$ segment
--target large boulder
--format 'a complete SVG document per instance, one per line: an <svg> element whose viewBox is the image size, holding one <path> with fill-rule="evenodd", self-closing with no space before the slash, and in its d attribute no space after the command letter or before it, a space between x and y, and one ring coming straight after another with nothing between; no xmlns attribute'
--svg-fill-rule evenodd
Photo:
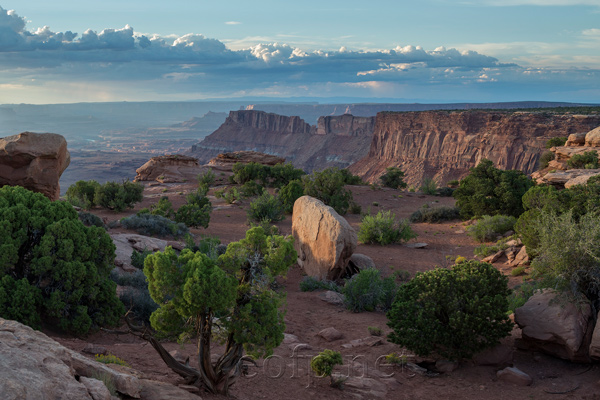
<svg viewBox="0 0 600 400"><path fill-rule="evenodd" d="M116 391L128 398L140 398L141 385L136 377L116 371L103 364L89 359L78 353L66 348L42 333L20 323L0 318L0 391L2 399L38 400L51 399L93 399L93 393L97 394L101 390L98 386L98 382L94 382L95 389L90 391L87 385L77 380L75 376L91 378L101 378L115 387Z"/></svg>
<svg viewBox="0 0 600 400"><path fill-rule="evenodd" d="M296 201L293 208L292 231L295 241L294 246L298 254L298 264L303 268L307 275L321 280L325 279L334 280L339 278L345 273L350 259L357 245L357 237L356 233L346 220L342 217L331 207L327 206L319 200L308 196L303 196Z"/></svg>
<svg viewBox="0 0 600 400"><path fill-rule="evenodd" d="M195 179L198 175L206 170L200 166L197 159L193 157L181 155L165 155L161 156L153 157L146 163L136 170L137 174L133 181L157 181L163 183L167 183L184 182Z"/></svg>
<svg viewBox="0 0 600 400"><path fill-rule="evenodd" d="M585 144L586 146L595 147L600 147L600 127L598 127L588 132L585 136Z"/></svg>
<svg viewBox="0 0 600 400"><path fill-rule="evenodd" d="M595 360L600 360L600 323L597 322L600 316L600 312L598 312L596 320L596 325L594 329L589 348L590 357Z"/></svg>
<svg viewBox="0 0 600 400"><path fill-rule="evenodd" d="M0 185L21 186L33 191L42 193L52 200L57 200L60 195L59 179L70 162L70 155L67 149L67 142L63 136L50 133L39 134L30 132L25 132L20 134L6 137L0 139Z"/></svg>
<svg viewBox="0 0 600 400"><path fill-rule="evenodd" d="M164 251L168 243L167 241L160 239L137 234L117 233L110 235L116 247L115 265L126 271L135 271L136 268L131 265L131 257L134 250L141 252L145 250L154 252L157 251Z"/></svg>
<svg viewBox="0 0 600 400"><path fill-rule="evenodd" d="M522 307L515 310L515 321L522 330L522 339L520 345L527 348L539 350L548 354L576 362L590 362L589 347L593 330L593 320L590 304L577 305L564 299L552 290L537 291Z"/></svg>
<svg viewBox="0 0 600 400"><path fill-rule="evenodd" d="M272 166L279 164L283 164L285 162L285 158L254 151L245 151L238 151L219 154L208 162L208 165L216 169L223 171L232 171L233 166L237 163L247 164L250 163L258 163L263 165Z"/></svg>

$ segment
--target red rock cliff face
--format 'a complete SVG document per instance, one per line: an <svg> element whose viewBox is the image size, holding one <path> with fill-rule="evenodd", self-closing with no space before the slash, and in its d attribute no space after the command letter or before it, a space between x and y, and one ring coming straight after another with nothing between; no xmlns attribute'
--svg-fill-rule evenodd
<svg viewBox="0 0 600 400"><path fill-rule="evenodd" d="M432 177L439 184L443 184L450 180L462 178L483 158L491 159L497 167L503 169L518 169L528 174L533 172L548 138L558 136L567 136L572 133L585 132L600 124L600 116L555 115L539 113L510 113L477 111L455 112L429 112L381 113L377 115L373 137L368 155L348 168L368 181L376 181L388 166L398 166L406 173L405 181L411 185L419 185L425 177Z"/></svg>
<svg viewBox="0 0 600 400"><path fill-rule="evenodd" d="M370 118L360 118L351 116L327 117L334 119L323 122L321 128L309 125L299 117L289 117L252 110L231 111L225 123L201 142L192 147L191 154L199 159L200 163L205 163L221 153L245 150L255 151L279 156L308 172L331 166L346 167L367 154L372 133L368 128Z"/></svg>

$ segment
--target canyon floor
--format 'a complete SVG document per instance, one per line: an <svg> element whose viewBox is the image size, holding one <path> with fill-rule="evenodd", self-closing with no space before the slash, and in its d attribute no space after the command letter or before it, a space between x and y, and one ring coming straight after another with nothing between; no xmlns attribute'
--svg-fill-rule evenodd
<svg viewBox="0 0 600 400"><path fill-rule="evenodd" d="M258 367L250 367L251 377L241 377L231 390L232 397L238 399L339 399L354 398L360 392L355 388L346 387L341 389L330 387L328 379L315 377L309 370L310 357L325 349L341 350L345 365L336 367L335 371L354 377L367 376L373 378L371 389L378 389L381 398L400 399L600 399L600 366L575 364L530 351L515 350L514 365L534 378L531 386L523 387L500 381L496 377L497 368L478 366L466 361L455 371L431 377L417 374L406 368L383 366L377 361L379 357L393 352L411 354L386 340L384 335L390 332L384 312L351 313L342 306L333 305L321 300L318 292L301 292L298 285L304 275L297 265L290 269L286 279L279 280L281 289L287 293L286 333L295 335L311 348L295 352L286 344L282 344L268 361L259 360ZM457 220L440 224L412 224L418 237L410 242L428 243L426 248L418 249L399 244L384 246L359 244L355 252L370 256L384 275L401 270L409 272L412 278L416 272L453 264L452 259L458 255L473 258L473 250L478 244L465 234L465 222ZM179 376L169 370L150 345L133 336L99 332L84 338L73 338L53 332L45 332L68 348L80 351L89 343L101 345L145 376L177 385L183 383ZM423 205L453 205L454 198L436 197L385 188L374 190L367 186L351 186L354 197L364 211L392 210L398 217L407 218ZM249 199L230 205L212 196L214 209L208 229L191 230L195 234L217 236L225 243L241 239L248 228L246 213ZM195 189L193 184L146 184L144 201L131 210L118 214L102 210L93 210L94 213L111 221L133 213L158 201L161 196L169 196L175 208L184 203L184 194ZM380 327L384 333L381 345L345 349L341 346L353 340L369 337L368 326ZM167 350L177 349L190 357L190 364L194 365L195 344L165 343ZM332 326L343 333L343 339L328 342L316 335L318 331ZM291 214L277 224L282 234L291 234ZM357 231L361 215L345 215L348 221ZM520 330L515 327L509 340L510 344L520 336ZM225 397L200 393L204 399L219 399ZM362 398L374 398L378 394L366 390ZM520 279L509 276L511 286L518 284ZM218 176L224 185L226 176ZM503 270L503 266L497 263L496 268Z"/></svg>

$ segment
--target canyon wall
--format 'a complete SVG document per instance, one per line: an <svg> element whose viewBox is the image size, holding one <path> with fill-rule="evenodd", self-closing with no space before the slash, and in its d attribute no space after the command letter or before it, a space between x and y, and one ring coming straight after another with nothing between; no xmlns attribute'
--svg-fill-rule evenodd
<svg viewBox="0 0 600 400"><path fill-rule="evenodd" d="M231 111L225 122L214 132L192 148L190 154L198 158L201 164L206 162L221 153L243 150L250 150L279 156L308 172L332 166L343 168L367 155L373 130L375 117L356 117L345 115L319 118L317 126L312 126L296 115L291 117L253 110Z"/></svg>
<svg viewBox="0 0 600 400"><path fill-rule="evenodd" d="M373 136L368 154L347 169L371 182L376 182L388 166L397 166L406 173L405 181L411 185L418 185L426 178L432 178L439 184L444 184L450 180L463 178L483 157L492 160L496 167L503 169L517 169L529 174L535 171L539 157L544 149L545 143L550 137L565 136L574 133L586 132L600 125L600 115L560 115L543 113L470 111L455 112L433 111L420 112L394 113L383 112L377 114Z"/></svg>

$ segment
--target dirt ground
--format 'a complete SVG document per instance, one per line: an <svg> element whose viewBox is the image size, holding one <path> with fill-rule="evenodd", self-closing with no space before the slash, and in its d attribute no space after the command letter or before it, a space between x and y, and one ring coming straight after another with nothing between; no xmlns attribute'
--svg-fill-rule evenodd
<svg viewBox="0 0 600 400"><path fill-rule="evenodd" d="M298 285L304 275L298 266L293 266L285 279L280 280L281 289L287 293L286 333L295 335L311 348L297 351L283 343L269 360L259 360L258 367L250 367L250 377L241 378L232 389L232 397L239 399L349 399L356 392L330 387L329 380L316 377L309 371L310 358L326 348L341 351L345 365L336 367L335 371L352 377L364 374L385 383L387 390L385 398L396 399L600 399L600 367L572 363L541 354L515 349L514 365L534 378L531 386L521 387L496 379L497 368L476 366L470 362L463 362L457 370L432 377L416 374L406 368L381 365L380 357L393 352L411 354L386 340L384 335L390 332L384 312L353 313L340 306L329 304L319 298L320 292L301 292ZM384 274L401 270L408 271L412 277L416 272L453 264L452 260L458 256L473 257L473 250L478 244L465 234L465 223L459 220L440 224L413 224L413 229L419 236L410 242L428 243L425 248L417 249L398 244L385 246L359 244L355 252L369 255ZM147 377L176 384L183 384L182 380L167 368L152 347L134 336L100 332L78 339L47 331L55 340L79 352L89 343L101 345ZM351 186L354 197L364 211L392 210L399 218L407 218L423 205L454 205L453 198L431 196L385 188L374 190L367 186ZM214 208L208 229L193 230L194 234L217 236L225 243L241 239L248 228L246 210L249 200L230 205L219 199L211 198ZM176 208L186 200L184 194L195 189L193 184L146 184L145 199L132 210L121 214L95 209L96 214L110 221L119 219L155 202L162 196L168 195ZM381 346L367 346L345 349L341 347L352 340L369 337L369 326L382 328L384 334ZM328 343L316 334L321 330L332 326L343 333L344 338ZM176 349L189 356L193 366L196 349L194 344L165 343L168 350ZM283 235L291 234L291 215L276 224ZM361 215L345 215L348 221L357 231ZM512 344L521 332L515 327L509 340ZM204 399L215 399L224 397L201 393ZM510 277L510 285L516 285L520 279ZM225 184L227 176L218 176Z"/></svg>

